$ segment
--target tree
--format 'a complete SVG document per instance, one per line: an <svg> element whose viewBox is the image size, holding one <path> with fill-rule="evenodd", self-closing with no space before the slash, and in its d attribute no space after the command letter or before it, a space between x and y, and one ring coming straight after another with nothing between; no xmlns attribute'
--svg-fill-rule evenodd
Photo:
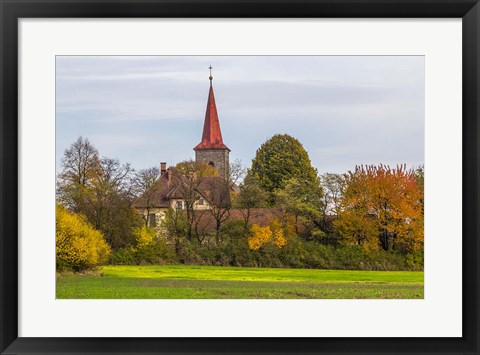
<svg viewBox="0 0 480 355"><path fill-rule="evenodd" d="M342 194L341 212L335 224L348 243L356 243L369 250L381 248L385 250L397 248L409 253L416 249L423 247L423 189L419 183L414 170L409 170L403 165L393 169L384 165L375 166L357 166L354 172L348 172L345 176L345 182Z"/></svg>
<svg viewBox="0 0 480 355"><path fill-rule="evenodd" d="M84 186L88 185L97 174L99 166L99 155L97 149L90 143L88 139L80 136L65 152L62 161L63 170L60 175L62 179Z"/></svg>
<svg viewBox="0 0 480 355"><path fill-rule="evenodd" d="M210 206L208 212L213 218L215 222L215 231L216 243L220 244L220 230L223 223L227 221L230 215L230 210L232 206L232 202L236 197L238 193L238 188L237 183L245 177L246 169L242 164L241 160L237 159L230 163L228 174L225 181L218 179L210 179L206 185L207 188L205 192L205 196Z"/></svg>
<svg viewBox="0 0 480 355"><path fill-rule="evenodd" d="M322 188L324 193L324 201L323 205L324 209L323 211L324 215L331 215L335 216L339 214L341 203L342 194L342 190L344 182L344 178L342 174L329 173L325 173L320 177L321 181Z"/></svg>
<svg viewBox="0 0 480 355"><path fill-rule="evenodd" d="M160 169L157 167L152 167L148 168L142 169L135 173L135 196L139 196L143 194L149 190L155 183L158 179L160 175Z"/></svg>
<svg viewBox="0 0 480 355"><path fill-rule="evenodd" d="M415 170L415 176L417 181L420 185L423 190L424 186L424 165L419 165Z"/></svg>
<svg viewBox="0 0 480 355"><path fill-rule="evenodd" d="M202 196L199 191L200 190L200 186L208 176L218 176L217 171L207 163L189 160L178 163L174 170L175 187L182 197L184 203L187 226L187 232L186 236L188 240L192 239L196 224L203 213L195 213L195 204ZM201 237L197 234L197 240L201 243Z"/></svg>
<svg viewBox="0 0 480 355"><path fill-rule="evenodd" d="M207 200L210 206L209 212L215 220L215 235L217 246L220 242L220 230L223 223L229 218L231 205L230 194L230 184L226 181L222 179L209 179L204 185L204 196Z"/></svg>
<svg viewBox="0 0 480 355"><path fill-rule="evenodd" d="M340 213L340 210L342 198L342 191L344 182L344 178L342 174L326 173L320 177L323 191L323 201L322 220L320 228L325 234L335 237L329 241L334 243L339 236L335 236L333 222ZM324 241L327 242L326 238Z"/></svg>
<svg viewBox="0 0 480 355"><path fill-rule="evenodd" d="M135 174L134 193L137 197L143 195L144 201L145 201L146 213L143 214L143 218L146 226L148 226L148 217L150 213L151 209L154 205L153 198L156 192L152 187L157 181L160 175L160 169L157 167L153 167L140 170Z"/></svg>
<svg viewBox="0 0 480 355"><path fill-rule="evenodd" d="M415 176L417 181L420 186L422 191L424 191L424 165L421 165L415 169ZM424 199L423 196L421 200L422 208L422 213L423 215L424 207Z"/></svg>
<svg viewBox="0 0 480 355"><path fill-rule="evenodd" d="M91 144L87 138L79 137L65 152L61 161L62 169L58 176L57 185L57 197L60 202L74 212L79 212L85 207L86 199L86 189L91 187L97 176L100 171L100 159L97 149Z"/></svg>
<svg viewBox="0 0 480 355"><path fill-rule="evenodd" d="M299 224L301 224L307 232L310 232L321 217L321 211L323 208L323 192L318 178L314 181L304 180L296 178L292 178L285 182L284 187L277 190L275 194L276 198L276 204L281 210L284 216L290 214L294 216L295 224L295 232L299 234ZM287 220L285 216L283 220L285 224Z"/></svg>
<svg viewBox="0 0 480 355"><path fill-rule="evenodd" d="M240 193L235 198L233 204L235 208L239 209L242 215L244 222L244 231L248 230L250 218L252 217L252 213L254 209L266 207L268 204L268 195L266 191L261 187L259 181L253 175L248 175L239 187Z"/></svg>
<svg viewBox="0 0 480 355"><path fill-rule="evenodd" d="M103 157L100 161L101 169L94 182L90 192L91 199L84 212L91 223L98 229L102 231L106 239L114 250L136 242L133 233L133 229L139 226L141 217L130 208L134 198L133 189L133 185L135 178L134 171L129 164L121 164L118 160Z"/></svg>
<svg viewBox="0 0 480 355"><path fill-rule="evenodd" d="M310 159L306 151L298 140L286 134L282 135L275 135L260 146L256 152L256 156L252 161L252 166L249 173L258 179L261 185L270 195L270 202L274 202L275 198L274 193L276 189L283 188L286 181L292 178L314 182L318 179L316 169L312 167Z"/></svg>
<svg viewBox="0 0 480 355"><path fill-rule="evenodd" d="M134 190L135 176L135 172L129 163L121 164L119 160L105 157L101 157L100 164L101 169L95 180L95 184L102 187L102 190L108 193L110 192L115 193L124 198L131 198L135 197Z"/></svg>
<svg viewBox="0 0 480 355"><path fill-rule="evenodd" d="M244 177L246 173L246 169L242 164L241 159L237 159L231 163L230 164L228 178L229 183L231 188L232 188Z"/></svg>
<svg viewBox="0 0 480 355"><path fill-rule="evenodd" d="M181 248L181 239L187 235L188 225L184 214L177 210L173 208L169 208L165 213L165 217L162 222L162 226L164 227L166 231L168 236L174 241L175 251L178 256Z"/></svg>
<svg viewBox="0 0 480 355"><path fill-rule="evenodd" d="M135 213L131 207L134 195L134 184L135 178L134 171L129 164L121 164L118 160L105 157L100 158L98 151L88 140L80 137L66 150L62 162L62 171L58 174L57 187L57 194L58 202L73 212L83 214L94 228L102 232L108 243L115 250L135 242L132 229L141 223L141 217Z"/></svg>

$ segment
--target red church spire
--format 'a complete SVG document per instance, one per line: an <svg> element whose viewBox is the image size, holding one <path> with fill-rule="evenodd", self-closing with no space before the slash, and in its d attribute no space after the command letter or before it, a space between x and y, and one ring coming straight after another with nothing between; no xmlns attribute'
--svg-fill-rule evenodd
<svg viewBox="0 0 480 355"><path fill-rule="evenodd" d="M209 78L210 82L210 87L203 130L202 140L198 145L194 147L194 150L207 149L229 149L223 142L220 126L214 95L212 83L213 78L211 72L212 67L210 65L210 74Z"/></svg>

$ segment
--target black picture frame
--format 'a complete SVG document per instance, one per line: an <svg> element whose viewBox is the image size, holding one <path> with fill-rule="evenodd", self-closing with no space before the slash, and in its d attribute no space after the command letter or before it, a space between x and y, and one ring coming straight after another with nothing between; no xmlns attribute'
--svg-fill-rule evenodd
<svg viewBox="0 0 480 355"><path fill-rule="evenodd" d="M1 354L181 354L356 354L479 354L479 321L479 255L479 159L480 39L480 5L476 0L230 0L0 0L1 32L1 89L0 102L1 112L0 127L1 137L0 154L1 158L0 173L0 228L0 350ZM23 18L90 18L214 17L230 18L241 17L253 18L266 17L302 18L306 17L373 18L462 18L463 76L463 178L463 261L463 336L459 338L18 338L18 142L18 19Z"/></svg>

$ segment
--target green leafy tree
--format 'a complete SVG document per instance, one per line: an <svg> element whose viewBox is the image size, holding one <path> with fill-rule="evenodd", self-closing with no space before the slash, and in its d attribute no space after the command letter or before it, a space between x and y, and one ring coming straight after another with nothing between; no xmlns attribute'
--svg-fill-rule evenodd
<svg viewBox="0 0 480 355"><path fill-rule="evenodd" d="M317 171L311 164L309 156L307 152L299 141L290 135L284 134L282 135L275 135L260 146L256 152L256 156L252 161L252 165L249 174L257 178L260 184L270 195L270 202L273 203L275 199L274 191L280 188L283 188L286 181L292 178L313 182L317 181Z"/></svg>
<svg viewBox="0 0 480 355"><path fill-rule="evenodd" d="M282 212L283 216L282 220L286 222L287 220L286 216L290 215L294 216L295 226L295 232L299 233L299 225L303 225L305 233L311 233L315 226L321 219L324 201L323 200L323 192L318 178L314 181L305 180L296 178L292 178L285 182L284 187L276 191L276 203Z"/></svg>
<svg viewBox="0 0 480 355"><path fill-rule="evenodd" d="M235 208L239 209L242 215L244 222L244 231L247 231L249 228L249 222L253 212L255 209L265 207L268 205L268 195L266 191L262 188L259 182L255 177L250 175L245 178L243 182L239 185L240 193L236 196L235 196L233 204Z"/></svg>

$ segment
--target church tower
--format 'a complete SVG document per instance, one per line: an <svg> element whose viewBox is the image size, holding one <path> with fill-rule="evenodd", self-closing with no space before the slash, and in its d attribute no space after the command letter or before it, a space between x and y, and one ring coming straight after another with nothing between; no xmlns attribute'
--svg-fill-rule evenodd
<svg viewBox="0 0 480 355"><path fill-rule="evenodd" d="M209 94L207 103L206 112L201 142L193 148L195 152L195 157L197 162L204 162L209 164L217 170L219 175L225 179L228 179L229 171L229 154L230 150L223 142L218 115L214 95L212 83L213 79L211 72L212 67L210 65L210 77L209 75L210 85Z"/></svg>

